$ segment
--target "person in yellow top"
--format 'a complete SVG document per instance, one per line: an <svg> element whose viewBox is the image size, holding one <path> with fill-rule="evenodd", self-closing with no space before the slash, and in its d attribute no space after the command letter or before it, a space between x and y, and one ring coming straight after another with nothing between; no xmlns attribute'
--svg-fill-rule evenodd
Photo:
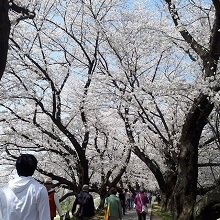
<svg viewBox="0 0 220 220"><path fill-rule="evenodd" d="M50 210L51 220L54 220L54 217L56 217L56 212L57 210L60 217L60 220L63 220L63 216L61 207L60 205L58 196L54 188L53 187L53 183L51 178L49 177L44 180L44 184L48 192L49 203L50 205Z"/></svg>

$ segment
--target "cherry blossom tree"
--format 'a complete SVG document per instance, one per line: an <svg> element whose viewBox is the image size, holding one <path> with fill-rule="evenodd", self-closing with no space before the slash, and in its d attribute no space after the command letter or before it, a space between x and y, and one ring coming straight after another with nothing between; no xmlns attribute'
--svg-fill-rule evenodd
<svg viewBox="0 0 220 220"><path fill-rule="evenodd" d="M150 11L147 13L143 4L137 4L132 11L124 13L115 21L116 25L110 28L103 26L103 31L107 37L111 52L107 53L105 60L108 60L108 54L110 54L112 60L115 60L113 69L107 62L103 62L101 69L102 73L108 76L108 82L115 90L115 99L122 100L118 105L117 110L124 123L127 134L127 137L133 152L146 164L154 175L163 194L164 202L164 207L169 206L172 195L172 190L176 183L177 172L176 167L178 159L178 150L176 140L179 136L183 121L178 119L183 119L190 99L197 93L193 91L192 83L189 82L188 75L183 66L187 63L188 56L181 52L172 41L167 36L172 28L168 20L162 20L156 23L155 20L159 15ZM191 79L198 77L198 75L191 75ZM186 94L187 89L189 93L188 98ZM116 55L112 59L112 54ZM177 99L181 96L181 101ZM174 34L173 38L177 37Z"/></svg>
<svg viewBox="0 0 220 220"><path fill-rule="evenodd" d="M173 213L174 219L192 219L197 193L198 161L198 147L202 132L208 121L207 119L213 109L214 105L212 98L213 94L218 96L218 81L217 68L219 56L219 45L218 41L219 29L219 1L213 1L213 4L206 6L202 5L198 2L193 2L188 5L181 1L177 6L170 1L166 1L163 10L168 6L169 11L174 23L174 28L171 27L165 16L161 20L164 24L162 29L158 28L158 22L156 28L150 27L149 29L153 30L157 29L165 39L165 46L163 50L157 40L158 48L153 43L156 36L151 33L153 49L159 53L157 64L150 63L154 71L151 75L150 81L148 78L142 79L140 76L146 72L150 72L151 68L147 66L145 60L145 69L141 70L140 59L140 53L136 52L140 49L141 45L137 40L140 33L135 28L140 26L143 16L139 15L138 22L135 23L135 17L132 13L132 19L128 23L132 21L134 25L130 29L126 22L122 24L123 28L121 30L117 25L115 33L108 35L109 43L115 54L115 58L120 69L120 75L117 75L115 70L104 64L105 73L112 79L112 83L118 90L119 95L125 99L124 109L121 113L124 120L130 142L134 147L134 152L151 167L161 185L161 190L172 198ZM140 119L145 123L150 131L160 137L162 143L155 142L157 146L163 146L163 152L164 158L168 167L168 182L167 187L174 189L174 194L172 191L166 192L165 176L152 160L146 155L142 154L135 138L137 130L131 127ZM174 118L169 112L172 108L172 104L160 99L165 97L169 94L171 99L177 100L181 98L183 100L177 106L177 113ZM161 83L156 87L152 86L160 73L164 73L166 81L161 76ZM197 28L206 24L210 28L201 35ZM162 96L158 89L163 90L170 82L173 85ZM145 98L150 97L151 102L155 105L153 110ZM135 113L130 106L131 104L140 107ZM122 36L113 41L111 37L115 35ZM144 93L145 97L140 100L140 93ZM147 81L150 82L143 87L142 83ZM173 54L167 54L167 51L172 51ZM195 214L201 217L202 212ZM117 43L121 39L119 48ZM187 103L182 110L183 103ZM207 82L214 84L211 87ZM183 88L178 91L174 88ZM185 69L183 65L188 65ZM131 115L136 116L131 119ZM145 57L150 55L146 53ZM170 120L175 123L169 123ZM185 16L189 14L193 16ZM143 36L147 36L146 32ZM140 39L144 42L143 38Z"/></svg>
<svg viewBox="0 0 220 220"><path fill-rule="evenodd" d="M115 186L122 181L128 184L133 184L137 181L141 181L138 175L144 179L146 170L151 170L163 194L163 203L165 207L172 206L173 219L202 219L202 214L212 212L212 219L220 215L213 206L219 202L216 198L214 202L210 199L217 191L213 189L201 197L200 203L196 203L198 192L198 184L203 185L205 178L202 170L207 164L208 155L212 160L211 169L206 171L214 180L215 174L214 170L216 159L212 159L218 149L218 89L218 70L219 48L218 44L219 26L219 1L204 5L200 2L192 1L170 2L172 1L157 2L156 6L146 1L136 2L133 6L127 5L122 1L38 1L35 6L36 15L33 21L27 20L12 26L10 43L9 64L2 88L1 104L2 112L1 118L4 134L1 140L2 160L12 164L20 152L35 152L40 160L38 170L41 175L50 176L72 191L78 191L84 183L90 183L103 199L107 192L107 187ZM129 172L131 155L136 155L147 166L139 173L129 183L127 179L132 177Z"/></svg>
<svg viewBox="0 0 220 220"><path fill-rule="evenodd" d="M193 219L193 210L196 199L196 194L198 170L197 162L198 160L198 148L199 142L203 128L207 123L207 119L213 109L214 106L209 97L210 96L202 91L194 101L190 110L186 117L182 130L181 136L179 141L180 153L178 164L178 172L177 183L174 192L174 200L173 207L174 219ZM209 8L213 8L214 17L213 22L209 23L209 33L206 37L206 39L200 39L197 34L193 26L187 25L187 18L183 22L180 8L170 1L166 1L169 11L175 25L179 30L179 32L184 40L199 57L202 61L204 73L204 77L211 79L210 82L216 79L218 71L219 49L218 45L219 27L219 13L220 1L213 1L207 9L200 5L194 2L191 5L191 7L204 10L205 15ZM201 17L198 21L202 24L203 18ZM215 86L212 91L216 91L218 90Z"/></svg>
<svg viewBox="0 0 220 220"><path fill-rule="evenodd" d="M0 3L0 9L1 13L0 18L0 46L1 50L0 59L0 79L1 79L5 69L7 59L8 47L8 43L10 32L10 28L11 26L9 18L9 10L10 10L16 13L20 14L18 18L17 17L16 22L18 22L25 19L33 19L35 15L35 13L31 11L27 8L23 7L19 5L15 4L13 0L1 0Z"/></svg>
<svg viewBox="0 0 220 220"><path fill-rule="evenodd" d="M79 2L53 2L49 1L40 3L35 9L36 15L34 20L12 26L11 51L7 77L4 78L1 107L5 109L2 115L2 120L4 128L4 139L2 139L3 163L7 159L11 165L20 152L35 152L40 160L38 170L41 176L49 176L58 181L63 187L75 192L79 191L83 183L89 183L93 186L93 190L99 193L104 200L107 192L107 187L116 186L125 171L130 159L131 149L125 149L126 143L116 143L113 137L109 135L110 131L103 128L101 115L106 116L99 100L99 92L93 93L96 87L94 79L99 59L98 50L104 40L95 21L101 21L118 1L110 3L103 0L103 4ZM113 149L111 154L105 149ZM96 101L98 106L93 106ZM110 165L106 168L106 163Z"/></svg>

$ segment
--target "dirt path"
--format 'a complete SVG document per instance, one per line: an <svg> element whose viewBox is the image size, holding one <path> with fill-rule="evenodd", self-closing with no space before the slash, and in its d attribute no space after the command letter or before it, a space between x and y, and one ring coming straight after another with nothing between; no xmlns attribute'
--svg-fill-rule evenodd
<svg viewBox="0 0 220 220"><path fill-rule="evenodd" d="M134 209L130 210L128 210L123 216L122 220L138 220L137 213L136 215L136 210ZM148 215L146 216L146 220L151 220L151 205L148 205ZM157 220L156 218L155 220Z"/></svg>

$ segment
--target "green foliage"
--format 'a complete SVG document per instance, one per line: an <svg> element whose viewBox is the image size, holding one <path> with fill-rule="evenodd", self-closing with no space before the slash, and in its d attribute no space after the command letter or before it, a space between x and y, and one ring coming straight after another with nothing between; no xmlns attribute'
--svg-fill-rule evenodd
<svg viewBox="0 0 220 220"><path fill-rule="evenodd" d="M164 211L162 210L160 205L156 203L154 203L152 209L152 215L154 218L152 219L163 220L171 220L172 218L172 216L170 212L166 211Z"/></svg>

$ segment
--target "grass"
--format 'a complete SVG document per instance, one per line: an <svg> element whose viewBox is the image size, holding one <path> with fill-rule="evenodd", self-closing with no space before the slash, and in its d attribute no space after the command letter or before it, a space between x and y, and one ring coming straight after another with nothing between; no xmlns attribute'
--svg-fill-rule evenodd
<svg viewBox="0 0 220 220"><path fill-rule="evenodd" d="M159 204L155 203L154 202L152 209L152 220L171 220L172 218L171 213L166 211L162 211L161 208L161 206Z"/></svg>
<svg viewBox="0 0 220 220"><path fill-rule="evenodd" d="M95 220L103 220L105 212L105 210L101 210L97 211L95 215L92 219Z"/></svg>

